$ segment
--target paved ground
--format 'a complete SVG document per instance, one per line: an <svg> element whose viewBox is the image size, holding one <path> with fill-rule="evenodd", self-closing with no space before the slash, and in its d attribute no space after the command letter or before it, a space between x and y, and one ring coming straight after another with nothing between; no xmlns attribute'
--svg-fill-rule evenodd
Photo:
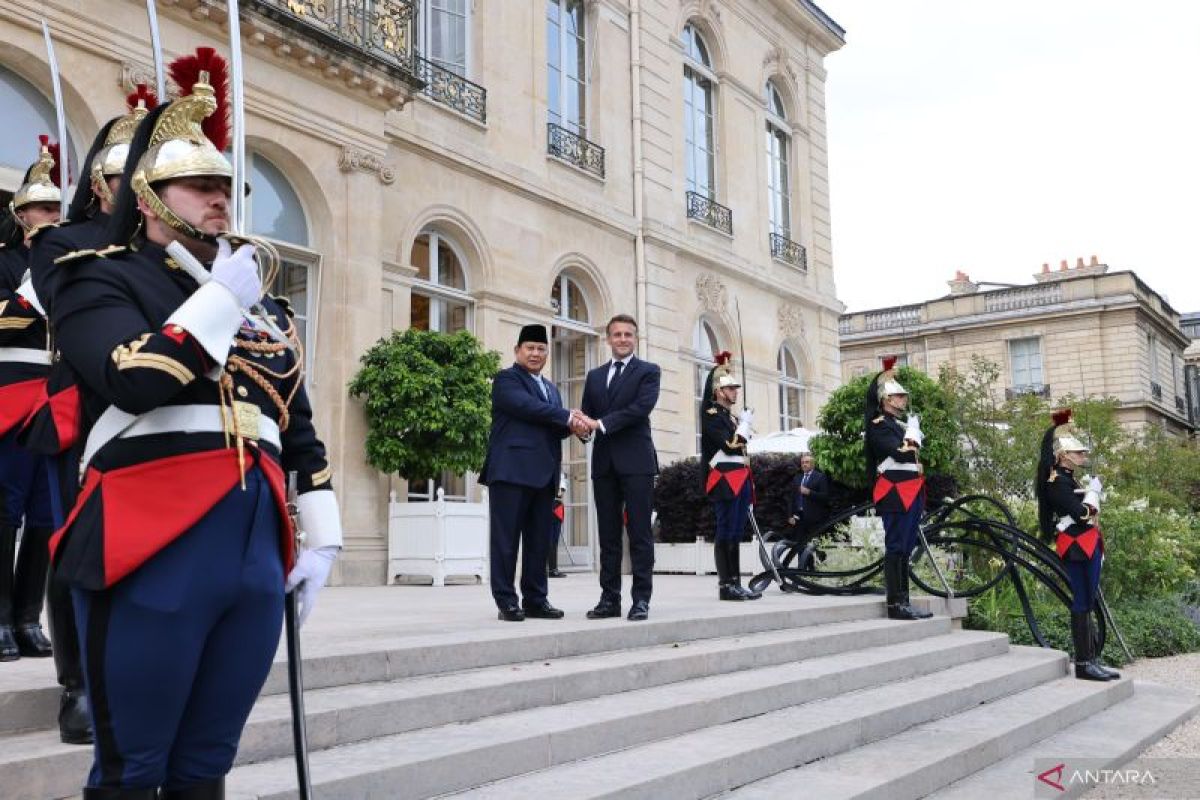
<svg viewBox="0 0 1200 800"><path fill-rule="evenodd" d="M1153 659L1143 659L1121 669L1122 675L1194 691L1200 690L1200 653L1190 653L1184 655ZM1200 715L1197 715L1145 751L1141 756L1150 758L1167 757L1200 757Z"/></svg>

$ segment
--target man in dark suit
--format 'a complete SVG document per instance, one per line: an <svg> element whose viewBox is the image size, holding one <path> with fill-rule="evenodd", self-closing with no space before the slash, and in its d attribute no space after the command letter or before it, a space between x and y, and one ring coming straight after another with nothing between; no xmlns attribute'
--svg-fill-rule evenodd
<svg viewBox="0 0 1200 800"><path fill-rule="evenodd" d="M828 477L816 468L815 460L811 454L806 453L801 456L801 472L794 477L792 485L790 525L795 526L790 536L798 541L807 541L829 517L829 496L830 486Z"/></svg>
<svg viewBox="0 0 1200 800"><path fill-rule="evenodd" d="M657 365L636 358L637 324L632 316L618 315L608 322L605 336L613 357L609 362L588 372L584 388L581 411L594 439L591 470L599 533L601 601L586 616L591 619L621 616L622 527L627 528L632 569L631 607L627 618L633 622L647 619L652 587L654 550L651 520L654 480L659 469L649 419L659 397L661 371Z"/></svg>
<svg viewBox="0 0 1200 800"><path fill-rule="evenodd" d="M576 432L585 432L576 413L564 409L558 389L540 373L547 362L548 340L545 325L527 325L522 328L514 351L515 364L495 375L492 388L492 421L487 454L479 481L489 487L491 587L501 621L522 621L527 617L559 619L565 614L548 603L546 561L552 533L553 505L561 469L561 440L570 434L574 422ZM518 545L522 552L521 599L520 603L514 586Z"/></svg>

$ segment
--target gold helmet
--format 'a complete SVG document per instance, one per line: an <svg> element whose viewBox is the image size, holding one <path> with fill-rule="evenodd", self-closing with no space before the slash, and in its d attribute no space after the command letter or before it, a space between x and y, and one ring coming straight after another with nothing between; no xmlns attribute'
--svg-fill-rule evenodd
<svg viewBox="0 0 1200 800"><path fill-rule="evenodd" d="M154 188L157 183L187 177L215 176L232 179L233 168L222 152L228 146L229 128L227 99L228 69L225 60L211 48L201 47L193 55L181 57L170 65L170 74L180 89L181 96L166 106L156 118L145 151L139 155L131 180L131 189L168 226L190 237L207 240L211 238L180 218L165 205Z"/></svg>
<svg viewBox="0 0 1200 800"><path fill-rule="evenodd" d="M1052 442L1052 450L1055 458L1065 452L1087 452L1091 449L1079 439L1075 428L1071 421L1072 417L1072 409L1067 408L1055 412L1052 416L1053 427Z"/></svg>
<svg viewBox="0 0 1200 800"><path fill-rule="evenodd" d="M128 113L115 121L110 128L101 149L92 160L90 167L90 176L100 197L108 203L115 203L115 199L107 183L107 178L119 176L123 173L131 142L138 125L147 114L158 105L158 97L143 84L138 84L135 92L129 94L126 98Z"/></svg>
<svg viewBox="0 0 1200 800"><path fill-rule="evenodd" d="M710 373L708 380L711 388L707 395L710 400L716 399L717 391L724 388L740 388L741 384L734 374L732 367L732 355L727 351L723 351L713 356L717 364Z"/></svg>
<svg viewBox="0 0 1200 800"><path fill-rule="evenodd" d="M883 371L876 377L877 389L877 395L880 401L890 395L909 395L908 391L899 382L895 374L895 365L897 360L896 356L889 356L882 359Z"/></svg>
<svg viewBox="0 0 1200 800"><path fill-rule="evenodd" d="M60 151L59 144L50 144L48 135L39 135L40 145L39 158L29 170L26 181L18 188L10 203L10 210L14 212L28 205L36 203L60 203L62 198L59 180L58 164Z"/></svg>

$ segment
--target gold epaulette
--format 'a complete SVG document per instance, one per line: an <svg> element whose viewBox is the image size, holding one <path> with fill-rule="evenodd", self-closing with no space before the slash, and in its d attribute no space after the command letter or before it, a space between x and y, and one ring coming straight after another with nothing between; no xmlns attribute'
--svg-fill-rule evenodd
<svg viewBox="0 0 1200 800"><path fill-rule="evenodd" d="M102 258L121 253L127 250L125 246L111 245L99 250L91 249L76 250L63 255L55 259L53 263L56 265L70 263L95 257Z"/></svg>
<svg viewBox="0 0 1200 800"><path fill-rule="evenodd" d="M714 407L710 407L707 411L706 413L712 415L716 415L718 412L716 408Z"/></svg>
<svg viewBox="0 0 1200 800"><path fill-rule="evenodd" d="M885 415L880 415L872 420L873 425L874 424L878 424L885 420Z"/></svg>
<svg viewBox="0 0 1200 800"><path fill-rule="evenodd" d="M31 241L40 235L46 230L58 227L65 223L62 221L56 222L44 223L35 227L27 234L27 238Z"/></svg>

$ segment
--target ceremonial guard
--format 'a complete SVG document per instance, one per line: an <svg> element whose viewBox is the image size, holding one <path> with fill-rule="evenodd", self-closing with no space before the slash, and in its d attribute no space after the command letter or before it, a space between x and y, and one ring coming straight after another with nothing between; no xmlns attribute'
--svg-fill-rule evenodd
<svg viewBox="0 0 1200 800"><path fill-rule="evenodd" d="M324 448L313 428L295 327L282 306L261 292L279 263L269 244L229 235L232 167L224 156L229 122L212 86L225 86L225 63L209 48L170 66L181 97L148 113L134 135L109 228L112 246L60 256L52 319L61 355L79 375L83 419L90 420L81 466L82 488L66 523L51 543L59 576L71 584L97 743L84 798L220 798L246 719L267 676L280 636L285 590L299 590L302 620L328 576L341 544L339 513ZM308 540L297 558L285 497L285 473L296 473L298 521Z"/></svg>
<svg viewBox="0 0 1200 800"><path fill-rule="evenodd" d="M44 459L19 445L16 432L45 391L50 358L47 324L28 276L30 238L45 226L54 224L60 217L61 192L57 181L57 149L42 135L38 160L29 170L4 215L0 238L0 661L51 656L51 646L40 625L49 556L47 543L52 531L48 468ZM17 531L24 526L15 571L13 566Z"/></svg>
<svg viewBox="0 0 1200 800"><path fill-rule="evenodd" d="M895 357L884 358L883 369L869 384L865 404L865 438L868 474L876 510L883 522L885 534L884 577L888 618L913 621L933 616L911 606L909 595L909 560L917 540L920 520L925 506L924 478L919 453L923 438L917 414L907 414L908 393L894 375ZM897 419L900 414L906 414L905 423Z"/></svg>
<svg viewBox="0 0 1200 800"><path fill-rule="evenodd" d="M701 457L706 469L705 492L711 503L716 517L714 556L718 575L720 600L737 601L759 599L762 594L742 587L740 580L740 543L746 528L753 498L753 484L746 447L751 437L752 411L746 408L735 418L731 409L737 401L741 385L731 372L729 352L716 355L717 365L707 377L701 412L702 428Z"/></svg>
<svg viewBox="0 0 1200 800"><path fill-rule="evenodd" d="M1104 681L1119 679L1120 674L1099 664L1091 618L1097 603L1104 546L1098 520L1103 486L1098 476L1081 482L1074 474L1087 463L1088 449L1079 439L1070 423L1071 411L1067 409L1055 413L1052 418L1053 424L1043 436L1035 487L1039 514L1039 528L1044 535L1056 534L1055 547L1067 574L1072 591L1071 624L1076 679Z"/></svg>
<svg viewBox="0 0 1200 800"><path fill-rule="evenodd" d="M552 578L564 578L568 575L558 567L558 550L565 518L565 498L568 487L568 476L563 472L552 509L551 538L547 554L547 577Z"/></svg>

